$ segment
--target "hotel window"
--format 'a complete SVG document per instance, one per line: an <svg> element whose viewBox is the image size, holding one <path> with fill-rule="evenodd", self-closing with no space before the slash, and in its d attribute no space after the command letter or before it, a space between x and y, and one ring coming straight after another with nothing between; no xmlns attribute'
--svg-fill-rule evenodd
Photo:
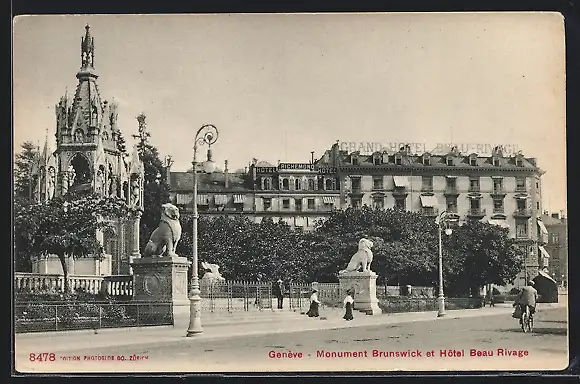
<svg viewBox="0 0 580 384"><path fill-rule="evenodd" d="M358 157L354 156L353 156L351 160L352 160L352 165L359 165L359 161Z"/></svg>
<svg viewBox="0 0 580 384"><path fill-rule="evenodd" d="M308 205L308 209L310 210L314 210L315 208L315 199L313 198L309 198L307 203Z"/></svg>
<svg viewBox="0 0 580 384"><path fill-rule="evenodd" d="M360 198L351 198L351 204L352 208L358 209L361 208L362 202Z"/></svg>
<svg viewBox="0 0 580 384"><path fill-rule="evenodd" d="M384 198L382 197L377 197L373 198L373 209L384 209Z"/></svg>
<svg viewBox="0 0 580 384"><path fill-rule="evenodd" d="M523 165L523 157L519 156L517 157L516 158L516 165L520 167L524 166Z"/></svg>
<svg viewBox="0 0 580 384"><path fill-rule="evenodd" d="M433 191L433 180L432 176L423 176L422 179L422 191L426 191L430 192Z"/></svg>
<svg viewBox="0 0 580 384"><path fill-rule="evenodd" d="M446 210L449 212L453 213L457 213L457 198L453 197L446 199Z"/></svg>
<svg viewBox="0 0 580 384"><path fill-rule="evenodd" d="M480 182L479 178L473 177L469 179L469 191L472 192L479 192L480 190Z"/></svg>
<svg viewBox="0 0 580 384"><path fill-rule="evenodd" d="M447 166L451 166L455 165L453 163L453 158L451 156L447 156L449 157L446 157L446 164Z"/></svg>
<svg viewBox="0 0 580 384"><path fill-rule="evenodd" d="M430 157L428 155L424 155L423 158L423 165L430 165Z"/></svg>
<svg viewBox="0 0 580 384"><path fill-rule="evenodd" d="M375 156L373 160L374 160L374 165L381 165L382 161L382 160L381 156Z"/></svg>
<svg viewBox="0 0 580 384"><path fill-rule="evenodd" d="M295 190L301 190L302 188L302 180L300 179L296 179L295 182Z"/></svg>
<svg viewBox="0 0 580 384"><path fill-rule="evenodd" d="M296 211L302 211L302 199L300 198L296 198L295 201L295 205Z"/></svg>
<svg viewBox="0 0 580 384"><path fill-rule="evenodd" d="M331 190L335 189L333 187L333 180L329 179L326 179L325 182L325 190Z"/></svg>
<svg viewBox="0 0 580 384"><path fill-rule="evenodd" d="M282 190L289 190L289 180L287 179L282 179Z"/></svg>
<svg viewBox="0 0 580 384"><path fill-rule="evenodd" d="M516 180L516 191L525 191L526 189L526 181L525 177L517 177Z"/></svg>
<svg viewBox="0 0 580 384"><path fill-rule="evenodd" d="M406 200L404 199L395 199L395 204L394 208L400 210L406 210Z"/></svg>
<svg viewBox="0 0 580 384"><path fill-rule="evenodd" d="M308 190L310 190L310 191L314 190L314 187L315 183L313 179L308 179Z"/></svg>
<svg viewBox="0 0 580 384"><path fill-rule="evenodd" d="M271 198L263 198L263 207L264 211L269 211L271 208Z"/></svg>
<svg viewBox="0 0 580 384"><path fill-rule="evenodd" d="M539 182L536 182L536 189L539 189Z"/></svg>
<svg viewBox="0 0 580 384"><path fill-rule="evenodd" d="M503 190L503 180L498 178L494 178L493 181L493 192L496 193L501 193Z"/></svg>
<svg viewBox="0 0 580 384"><path fill-rule="evenodd" d="M517 211L522 212L526 210L526 200L524 199L517 199L517 204L516 202L517 210Z"/></svg>
<svg viewBox="0 0 580 384"><path fill-rule="evenodd" d="M495 157L493 157L492 162L494 166L498 166L500 165L499 158Z"/></svg>
<svg viewBox="0 0 580 384"><path fill-rule="evenodd" d="M552 244L559 244L559 234L557 233L552 233L551 235L551 239L550 239Z"/></svg>
<svg viewBox="0 0 580 384"><path fill-rule="evenodd" d="M352 177L351 180L352 192L355 193L359 193L361 190L361 178L359 177Z"/></svg>
<svg viewBox="0 0 580 384"><path fill-rule="evenodd" d="M290 207L290 200L288 199L283 199L282 202L282 208L285 209L289 209Z"/></svg>
<svg viewBox="0 0 580 384"><path fill-rule="evenodd" d="M470 156L469 160L469 164L472 166L476 166L477 164L477 158L474 156Z"/></svg>
<svg viewBox="0 0 580 384"><path fill-rule="evenodd" d="M402 157L399 155L395 155L395 164L398 165L402 165Z"/></svg>
<svg viewBox="0 0 580 384"><path fill-rule="evenodd" d="M540 210L540 204L538 201L536 205L538 207L535 209Z"/></svg>
<svg viewBox="0 0 580 384"><path fill-rule="evenodd" d="M446 187L448 191L452 191L453 192L457 190L457 187L456 178L453 178L450 177L446 178Z"/></svg>
<svg viewBox="0 0 580 384"><path fill-rule="evenodd" d="M523 221L517 221L516 224L516 237L519 238L527 238L528 236L528 224L527 220Z"/></svg>
<svg viewBox="0 0 580 384"><path fill-rule="evenodd" d="M481 207L480 200L478 199L470 199L470 209L472 213L479 213Z"/></svg>
<svg viewBox="0 0 580 384"><path fill-rule="evenodd" d="M266 178L264 181L264 189L267 190L271 190L272 188L272 180L270 178Z"/></svg>
<svg viewBox="0 0 580 384"><path fill-rule="evenodd" d="M383 177L381 176L373 176L373 189L383 189Z"/></svg>
<svg viewBox="0 0 580 384"><path fill-rule="evenodd" d="M496 213L504 213L504 204L503 199L494 199L493 202L493 212Z"/></svg>

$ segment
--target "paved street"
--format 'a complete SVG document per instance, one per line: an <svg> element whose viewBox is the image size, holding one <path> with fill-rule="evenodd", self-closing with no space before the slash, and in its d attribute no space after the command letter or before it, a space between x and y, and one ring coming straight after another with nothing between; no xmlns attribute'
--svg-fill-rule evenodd
<svg viewBox="0 0 580 384"><path fill-rule="evenodd" d="M514 319L504 310L491 315L374 325L337 329L325 329L286 333L241 336L230 338L180 338L170 341L152 341L147 344L110 347L88 346L77 350L71 344L69 350L55 353L55 362L28 362L23 355L24 351L19 351L19 370L52 371L165 371L188 372L227 371L277 371L372 370L376 371L457 369L461 370L498 369L563 369L568 365L567 346L567 310L563 308L541 309L536 318L535 329L532 334L524 334ZM480 356L470 356L472 349L480 351ZM144 358L132 362L130 356L136 356ZM114 360L103 360L103 356L112 356ZM392 355L393 351L409 357ZM124 356L126 361L118 361L118 356ZM447 357L441 357L442 351L446 351ZM68 357L81 359L65 361ZM359 322L367 319L359 315Z"/></svg>

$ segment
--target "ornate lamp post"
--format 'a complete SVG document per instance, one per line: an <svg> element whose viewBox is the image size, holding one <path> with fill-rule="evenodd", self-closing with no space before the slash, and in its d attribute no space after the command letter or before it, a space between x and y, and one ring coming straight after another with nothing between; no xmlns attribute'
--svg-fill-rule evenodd
<svg viewBox="0 0 580 384"><path fill-rule="evenodd" d="M442 242L442 227L447 225L450 221L456 221L456 218L449 218L450 212L444 211L438 215L436 219L436 223L438 226L438 239L439 245L438 249L439 253L438 261L439 279L439 292L437 302L438 300L438 317L443 317L445 314L445 302L443 284ZM452 234L452 228L446 228L445 232L448 236Z"/></svg>
<svg viewBox="0 0 580 384"><path fill-rule="evenodd" d="M192 262L191 291L190 289L190 321L186 336L190 337L203 332L201 321L201 304L200 289L198 273L197 225L198 216L197 203L197 150L199 145L208 145L207 161L203 163L203 171L208 174L214 173L216 167L211 158L211 145L217 141L218 135L218 130L214 125L206 124L199 129L196 134L194 144L193 163L193 214L192 231L193 235L192 242L192 249L193 253Z"/></svg>

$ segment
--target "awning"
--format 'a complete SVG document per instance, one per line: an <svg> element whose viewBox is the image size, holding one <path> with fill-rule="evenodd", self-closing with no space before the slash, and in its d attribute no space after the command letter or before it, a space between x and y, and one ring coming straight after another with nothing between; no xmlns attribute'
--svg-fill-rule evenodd
<svg viewBox="0 0 580 384"><path fill-rule="evenodd" d="M548 234L548 233L547 229L542 221L538 219L537 221L539 229L540 228L541 235L547 236Z"/></svg>
<svg viewBox="0 0 580 384"><path fill-rule="evenodd" d="M197 198L197 204L200 205L208 205L208 195L198 195Z"/></svg>
<svg viewBox="0 0 580 384"><path fill-rule="evenodd" d="M540 275L545 278L550 280L555 283L557 282L547 273L541 270L539 270L539 275Z"/></svg>
<svg viewBox="0 0 580 384"><path fill-rule="evenodd" d="M295 220L295 226L298 227L304 227L306 225L306 221L304 217L296 217Z"/></svg>
<svg viewBox="0 0 580 384"><path fill-rule="evenodd" d="M228 200L227 195L215 195L214 198L215 205L226 205Z"/></svg>
<svg viewBox="0 0 580 384"><path fill-rule="evenodd" d="M187 205L192 203L193 197L191 194L182 194L180 193L176 195L176 204L179 205Z"/></svg>
<svg viewBox="0 0 580 384"><path fill-rule="evenodd" d="M393 176L395 187L407 187L409 186L409 182L407 177L405 176Z"/></svg>
<svg viewBox="0 0 580 384"><path fill-rule="evenodd" d="M323 199L323 203L326 204L335 204L336 200L336 197L332 196L324 196Z"/></svg>
<svg viewBox="0 0 580 384"><path fill-rule="evenodd" d="M234 203L237 204L243 204L245 199L245 195L235 195L233 196L234 200Z"/></svg>
<svg viewBox="0 0 580 384"><path fill-rule="evenodd" d="M509 228L509 224L504 220L498 219L490 219L489 218L488 223L493 225L497 225L504 228Z"/></svg>
<svg viewBox="0 0 580 384"><path fill-rule="evenodd" d="M548 252L547 252L543 246L539 246L539 249L541 254L543 258L550 258L550 256Z"/></svg>
<svg viewBox="0 0 580 384"><path fill-rule="evenodd" d="M427 196L421 195L420 198L422 207L436 207L437 205L437 200L435 196Z"/></svg>

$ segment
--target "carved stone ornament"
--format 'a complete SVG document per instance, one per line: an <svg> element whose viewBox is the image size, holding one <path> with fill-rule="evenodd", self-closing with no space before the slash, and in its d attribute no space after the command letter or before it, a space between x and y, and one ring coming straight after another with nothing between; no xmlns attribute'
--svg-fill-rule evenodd
<svg viewBox="0 0 580 384"><path fill-rule="evenodd" d="M156 296L162 293L163 288L162 287L162 283L160 275L156 274L152 275L150 275L145 277L143 280L143 286L144 292L151 296Z"/></svg>

